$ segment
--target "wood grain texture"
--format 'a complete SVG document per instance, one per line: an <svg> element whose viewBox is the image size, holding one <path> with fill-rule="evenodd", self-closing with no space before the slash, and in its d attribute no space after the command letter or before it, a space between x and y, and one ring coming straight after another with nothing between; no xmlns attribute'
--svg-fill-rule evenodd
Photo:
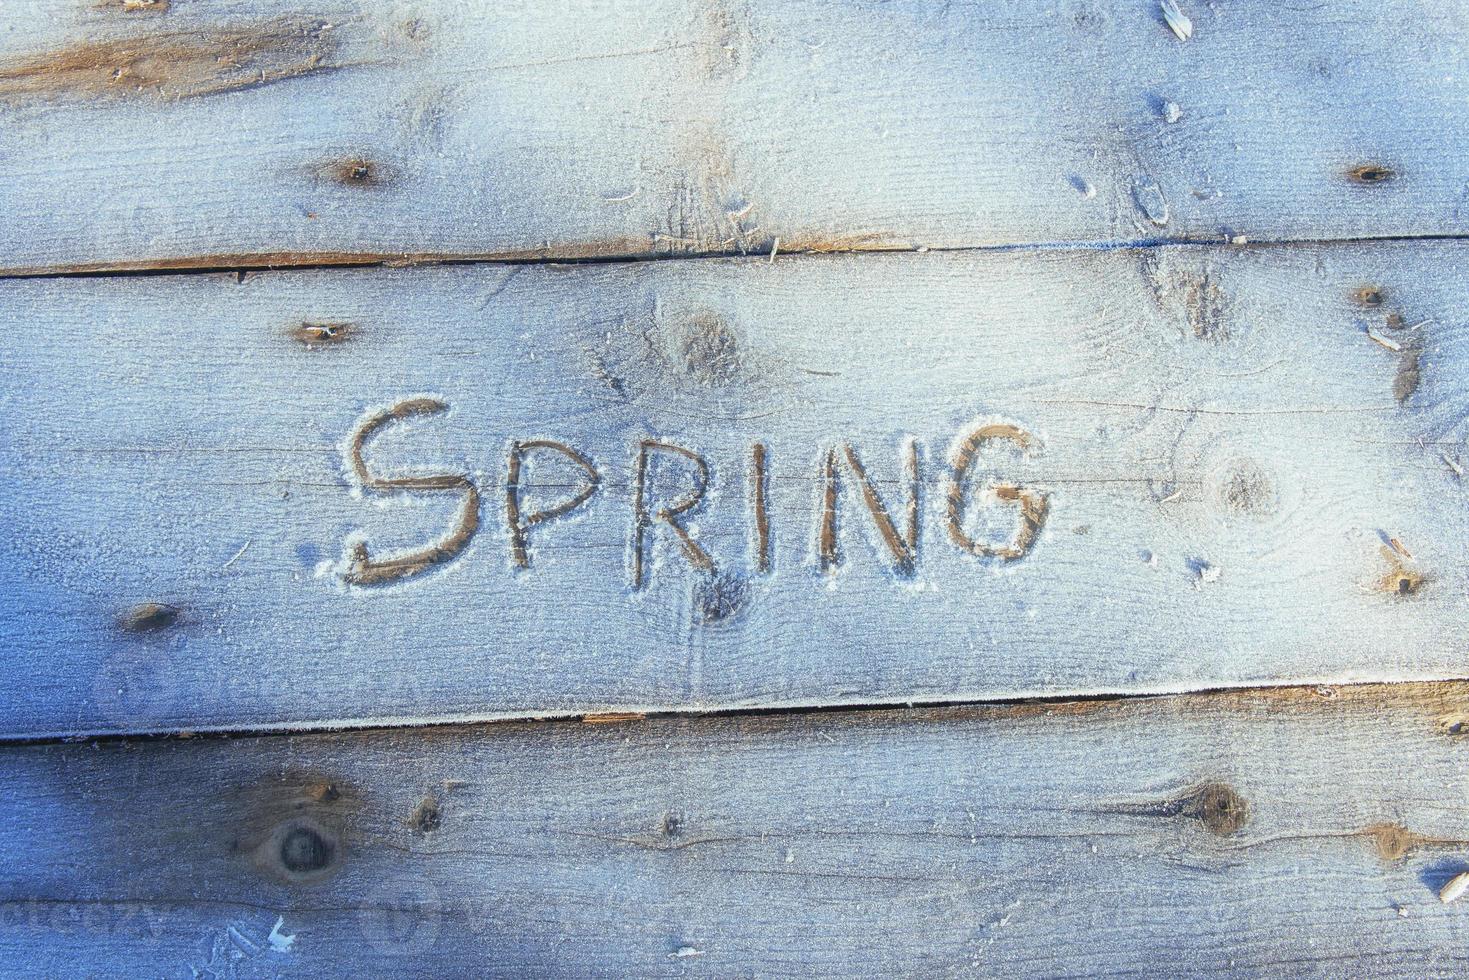
<svg viewBox="0 0 1469 980"><path fill-rule="evenodd" d="M1469 74L1459 70L1468 16L1459 5L1400 0L1341 0L1328 4L1184 2L1195 32L1182 42L1165 26L1157 0L959 3L863 0L586 0L408 3L391 0L125 2L121 0L9 0L0 45L0 212L25 218L0 225L0 271L353 262L408 256L632 256L813 250L1167 239L1306 239L1465 233L1464 188L1469 182Z"/></svg>
<svg viewBox="0 0 1469 980"><path fill-rule="evenodd" d="M1464 562L1465 247L1408 245L1059 251L282 273L0 283L3 397L0 734L18 736L738 707L918 702L1273 684L1461 677L1469 569ZM520 565L506 503L512 453L534 440L557 441L585 456L600 482L585 502L556 517L590 477L551 449L529 452L517 480L527 568ZM704 497L683 511L699 461L643 443L683 446L708 466ZM972 450L958 519L951 525L956 462ZM770 567L762 572L755 483L762 484ZM400 557L408 574L385 583L366 573ZM754 445L766 447L765 479L752 480ZM1020 440L972 438L997 426L1025 434ZM910 444L921 484L910 509Z"/></svg>
<svg viewBox="0 0 1469 980"><path fill-rule="evenodd" d="M865 976L1463 976L1467 906L1439 904L1437 888L1467 865L1465 685L1418 686L1175 697L1152 701L642 722L616 725L534 724L326 735L12 747L0 751L0 799L9 815L0 879L0 951L15 974L195 976Z"/></svg>

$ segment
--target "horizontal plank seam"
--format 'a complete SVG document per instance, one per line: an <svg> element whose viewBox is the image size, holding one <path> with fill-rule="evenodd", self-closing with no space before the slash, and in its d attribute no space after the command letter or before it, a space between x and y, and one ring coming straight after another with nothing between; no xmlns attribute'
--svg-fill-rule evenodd
<svg viewBox="0 0 1469 980"><path fill-rule="evenodd" d="M580 254L574 249L543 255L516 253L255 253L232 257L216 256L77 265L0 268L0 279L52 279L234 274L279 271L474 265L510 266L631 264L649 262L741 259L755 262L790 261L795 259L836 255L960 253L1002 253L1120 251L1171 248L1211 248L1252 249L1415 242L1467 241L1469 233L1416 234L1309 238L1279 238L1234 242L1227 239L1174 238L1122 239L1092 242L1060 241L958 246L876 246L845 249L798 249L767 252L721 250L681 253Z"/></svg>
<svg viewBox="0 0 1469 980"><path fill-rule="evenodd" d="M1298 681L1125 692L1072 693L991 697L733 706L717 708L610 709L598 712L507 713L446 715L429 719L368 718L347 720L156 730L0 735L0 749L53 744L166 741L299 736L344 733L391 733L453 728L517 725L578 725L590 723L634 723L648 720L774 717L876 713L894 714L939 709L1065 706L1274 694L1280 696L1311 692L1327 700L1341 690L1368 690L1374 688L1421 688L1469 682L1469 676L1443 676L1340 681Z"/></svg>

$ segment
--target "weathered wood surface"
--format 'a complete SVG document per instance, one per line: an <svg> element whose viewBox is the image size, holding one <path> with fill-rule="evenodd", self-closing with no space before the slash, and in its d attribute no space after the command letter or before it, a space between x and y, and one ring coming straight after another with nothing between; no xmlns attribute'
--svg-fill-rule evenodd
<svg viewBox="0 0 1469 980"><path fill-rule="evenodd" d="M7 0L0 23L0 633L0 973L42 976L1289 975L1464 976L1466 907L1437 901L1443 883L1469 868L1466 659L1466 242L1469 187L1469 16L1459 4L1179 0L1192 29L1169 28L1156 0L954 3L913 0L317 0ZM419 269L250 272L261 267L429 263L436 259L502 260ZM555 266L540 260L716 256L740 259ZM233 732L232 737L76 741L93 734ZM1042 695L1093 700L924 707ZM881 705L889 710L778 713L780 708ZM96 276L114 270L185 270L199 275Z"/></svg>
<svg viewBox="0 0 1469 980"><path fill-rule="evenodd" d="M7 736L479 718L606 711L875 703L1462 676L1466 593L1464 471L1465 247L1454 242L1389 245L946 253L514 268L486 267L11 281L0 285L3 518L0 732ZM514 441L557 440L587 457L601 483L572 513L534 520L577 496L587 475L551 450L529 451L518 481L527 568L519 568L506 500ZM655 448L639 496L639 445L653 438L688 448L711 467L704 499L682 514L696 463ZM916 555L907 555L908 484L902 460L915 439L920 477ZM893 526L885 537L845 452L849 445ZM972 456L957 525L949 508L959 458ZM770 565L763 570L755 483L764 482ZM753 445L765 446L765 481L751 480ZM968 443L997 425L1019 435ZM956 529L992 555L956 546Z"/></svg>
<svg viewBox="0 0 1469 980"><path fill-rule="evenodd" d="M1016 976L1464 976L1468 906L1440 904L1436 890L1465 866L1469 687L1414 685L1175 697L1151 701L640 722L620 725L522 724L347 734L16 747L0 750L0 801L9 817L0 877L0 945L7 971L36 975L263 976Z"/></svg>
<svg viewBox="0 0 1469 980"><path fill-rule="evenodd" d="M918 0L693 0L469 2L190 0L7 0L0 49L0 267L7 271L348 261L407 255L640 255L795 250L1189 238L1293 239L1464 233L1469 163L1469 73L1461 69L1467 17L1461 4L1407 0L1341 0L1320 4L1182 2L1194 32L1183 42L1164 23L1157 0L953 3Z"/></svg>

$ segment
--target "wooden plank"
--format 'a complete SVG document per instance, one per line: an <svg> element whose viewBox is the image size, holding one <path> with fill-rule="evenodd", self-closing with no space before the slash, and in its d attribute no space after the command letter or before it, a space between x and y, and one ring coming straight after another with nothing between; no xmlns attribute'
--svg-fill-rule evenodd
<svg viewBox="0 0 1469 980"><path fill-rule="evenodd" d="M0 733L13 736L760 706L879 703L1461 676L1469 569L1464 560L1465 317L1464 245L1407 245L1056 251L288 273L9 281L0 286L4 415L0 629L8 662L0 680ZM709 468L702 499L684 511L699 476L695 456ZM910 511L913 444L919 503Z"/></svg>
<svg viewBox="0 0 1469 980"><path fill-rule="evenodd" d="M7 860L0 863L0 947L8 964L45 977L106 965L109 974L237 976L553 976L982 975L1463 976L1467 907L1439 903L1437 889L1469 863L1464 730L1469 692L1463 684L1178 697L1153 701L642 722L599 726L556 723L305 736L10 747L0 751L0 797L7 813Z"/></svg>
<svg viewBox="0 0 1469 980"><path fill-rule="evenodd" d="M187 0L10 0L0 43L0 113L11 147L0 154L0 212L26 217L0 226L3 270L207 266L359 261L406 255L639 255L759 251L968 246L1019 242L1262 239L1464 234L1463 188L1469 180L1469 74L1459 70L1462 15L1456 5L1384 0L1285 5L1263 0L1218 5L1182 0L1194 32L1185 42L1167 28L1156 0L935 4L917 0L530 0L406 5L396 0Z"/></svg>

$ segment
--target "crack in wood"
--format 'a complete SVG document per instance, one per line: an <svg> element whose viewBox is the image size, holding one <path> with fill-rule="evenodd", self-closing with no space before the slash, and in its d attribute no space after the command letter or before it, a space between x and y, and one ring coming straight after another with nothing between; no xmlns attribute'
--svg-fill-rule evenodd
<svg viewBox="0 0 1469 980"><path fill-rule="evenodd" d="M668 719L783 719L814 715L930 718L950 716L960 718L979 712L1010 718L1091 715L1151 704L1178 704L1223 711L1270 714L1289 707L1313 708L1362 702L1380 706L1386 702L1412 707L1431 719L1427 723L1439 736L1459 740L1469 728L1461 707L1469 702L1469 675L1410 680L1215 686L1164 692L1108 692L1061 694L1046 697L917 699L757 705L735 707L608 711L590 715L593 719L609 716L635 724ZM89 734L0 735L0 749L84 742L90 744L137 743L349 733L363 735L398 732L452 733L475 728L510 728L516 725L584 725L587 712L540 712L441 717L428 721L367 718L323 723L198 727L185 732L166 730Z"/></svg>
<svg viewBox="0 0 1469 980"><path fill-rule="evenodd" d="M713 248L696 252L671 253L652 249L644 239L632 238L620 241L522 249L464 252L301 251L297 250L174 256L140 260L121 260L34 266L0 266L0 279L93 278L166 275L211 275L293 270L451 265L496 265L507 266L620 264L741 260L758 264L768 263L768 253L748 253L735 249ZM1033 242L939 246L925 246L896 242L850 243L834 247L810 247L797 238L781 237L781 261L874 254L1069 253L1187 249L1213 250L1226 247L1220 240L1188 237L1124 239L1090 242ZM1377 244L1381 243L1469 241L1469 234L1449 233L1323 237L1289 237L1254 240L1243 246L1228 246L1231 251Z"/></svg>

